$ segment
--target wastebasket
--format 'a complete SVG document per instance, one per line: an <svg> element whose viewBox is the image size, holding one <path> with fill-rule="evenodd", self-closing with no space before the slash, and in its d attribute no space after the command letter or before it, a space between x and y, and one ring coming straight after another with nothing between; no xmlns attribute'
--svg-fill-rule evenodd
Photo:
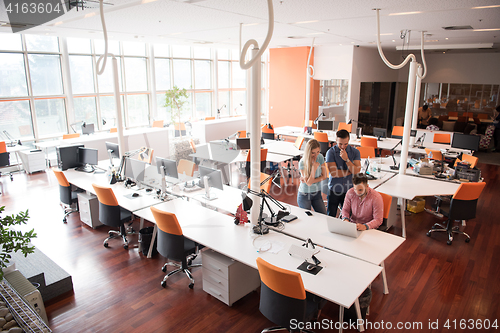
<svg viewBox="0 0 500 333"><path fill-rule="evenodd" d="M141 229L139 232L139 250L144 254L142 255L146 255L148 254L153 234L154 227L148 227ZM157 239L156 237L153 246L152 255L155 255L157 252Z"/></svg>
<svg viewBox="0 0 500 333"><path fill-rule="evenodd" d="M366 318L366 314L372 298L372 292L370 288L367 288L361 295L359 298L360 309L363 320L367 319ZM350 308L346 309L344 309L344 322L350 323L348 324L355 323L357 322L357 317L355 305L353 304Z"/></svg>

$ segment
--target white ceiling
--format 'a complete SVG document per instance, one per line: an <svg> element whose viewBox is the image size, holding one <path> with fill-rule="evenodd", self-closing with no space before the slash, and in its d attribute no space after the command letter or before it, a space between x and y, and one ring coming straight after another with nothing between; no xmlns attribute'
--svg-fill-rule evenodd
<svg viewBox="0 0 500 333"><path fill-rule="evenodd" d="M275 27L270 47L300 46L311 45L314 36L316 45L346 45L375 46L376 34L376 14L373 8L380 8L381 38L383 47L392 49L403 44L400 33L404 29L411 30L410 45L420 45L420 32L425 31L431 35L426 37L426 45L445 45L488 43L498 44L500 30L492 31L445 31L442 26L469 25L476 29L500 29L500 7L476 9L472 7L499 5L499 0L314 0L273 0ZM157 43L206 45L211 47L238 48L239 26L244 23L242 44L252 37L261 45L267 33L267 0L104 0L112 5L105 6L105 19L110 39L144 41ZM74 9L52 21L24 31L30 33L93 38L103 38L98 7L78 11ZM9 22L4 8L0 8L0 22ZM393 15L389 14L416 11L420 13L406 15ZM0 32L11 32L10 28L0 26ZM494 45L493 53L498 51L498 45ZM296 22L315 21L307 23Z"/></svg>

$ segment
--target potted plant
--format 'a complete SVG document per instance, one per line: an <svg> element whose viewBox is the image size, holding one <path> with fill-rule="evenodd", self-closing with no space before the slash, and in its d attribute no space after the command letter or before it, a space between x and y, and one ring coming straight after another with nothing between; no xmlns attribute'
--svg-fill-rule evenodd
<svg viewBox="0 0 500 333"><path fill-rule="evenodd" d="M25 233L11 229L10 227L17 225L26 224L29 217L28 214L28 209L24 212L20 212L19 214L10 216L0 217L0 280L2 280L4 274L3 269L6 268L11 258L10 253L21 251L26 256L31 253L34 253L35 247L30 245L31 238L36 238L37 236L33 229ZM0 215L5 209L5 205L0 208Z"/></svg>
<svg viewBox="0 0 500 333"><path fill-rule="evenodd" d="M188 94L185 88L181 89L174 85L172 89L167 90L165 94L165 102L164 107L169 107L171 111L171 121L174 125L174 129L176 123L179 124L181 123L181 112L183 107L187 102ZM182 133L179 127L180 137L182 140Z"/></svg>

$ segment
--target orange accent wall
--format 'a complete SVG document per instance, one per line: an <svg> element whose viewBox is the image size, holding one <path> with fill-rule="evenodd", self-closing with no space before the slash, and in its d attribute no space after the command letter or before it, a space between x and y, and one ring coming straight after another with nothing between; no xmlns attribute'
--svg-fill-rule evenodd
<svg viewBox="0 0 500 333"><path fill-rule="evenodd" d="M270 49L269 80L269 99L270 121L273 126L301 126L305 116L306 82L306 70L310 47L295 47L291 48L282 48ZM311 98L310 119L314 120L317 115L317 102L315 111L313 109L315 99L319 97L319 90L315 98L314 90L314 80L311 80ZM314 65L314 49L311 56L311 65ZM312 117L315 112L316 116Z"/></svg>

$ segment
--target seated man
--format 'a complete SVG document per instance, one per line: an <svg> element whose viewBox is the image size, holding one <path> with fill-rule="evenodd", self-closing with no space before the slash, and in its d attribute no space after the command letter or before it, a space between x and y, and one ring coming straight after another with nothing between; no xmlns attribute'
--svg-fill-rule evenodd
<svg viewBox="0 0 500 333"><path fill-rule="evenodd" d="M342 210L342 215L343 219L357 224L357 230L377 229L383 223L383 201L382 197L379 193L368 186L368 180L365 174L361 173L353 175L353 188L349 189L347 192Z"/></svg>

